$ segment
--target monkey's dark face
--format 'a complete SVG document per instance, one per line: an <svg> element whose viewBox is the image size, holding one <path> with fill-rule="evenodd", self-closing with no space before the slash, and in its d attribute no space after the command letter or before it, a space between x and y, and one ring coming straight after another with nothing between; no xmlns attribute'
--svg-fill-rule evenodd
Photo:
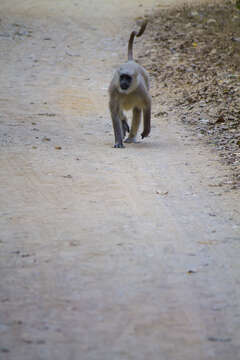
<svg viewBox="0 0 240 360"><path fill-rule="evenodd" d="M128 90L130 88L132 81L132 77L128 74L126 74L122 73L119 78L120 84L120 88L123 90Z"/></svg>

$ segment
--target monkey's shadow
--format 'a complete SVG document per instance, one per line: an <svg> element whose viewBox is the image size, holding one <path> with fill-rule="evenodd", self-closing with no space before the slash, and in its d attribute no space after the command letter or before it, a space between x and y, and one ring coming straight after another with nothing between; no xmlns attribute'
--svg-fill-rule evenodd
<svg viewBox="0 0 240 360"><path fill-rule="evenodd" d="M134 147L143 149L157 149L161 148L163 144L159 142L145 142L140 140L135 143L124 143L125 148L134 148Z"/></svg>

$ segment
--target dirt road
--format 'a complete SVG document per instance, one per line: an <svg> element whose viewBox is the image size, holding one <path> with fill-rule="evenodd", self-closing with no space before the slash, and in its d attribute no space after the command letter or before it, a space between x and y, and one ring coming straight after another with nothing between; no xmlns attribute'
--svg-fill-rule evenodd
<svg viewBox="0 0 240 360"><path fill-rule="evenodd" d="M154 1L122 1L119 9L119 1L95 0L70 1L2 0L0 7L0 51L1 55L0 122L0 200L0 267L1 271L0 292L0 360L7 360L227 360L240 360L240 308L239 263L240 217L239 194L220 184L229 171L219 161L214 151L201 145L173 118L163 119L157 115L158 105L154 102L152 135L141 143L127 146L123 149L113 149L113 134L107 106L107 88L115 66L125 59L127 39L136 17L151 12ZM140 39L135 48L140 52L141 44Z"/></svg>

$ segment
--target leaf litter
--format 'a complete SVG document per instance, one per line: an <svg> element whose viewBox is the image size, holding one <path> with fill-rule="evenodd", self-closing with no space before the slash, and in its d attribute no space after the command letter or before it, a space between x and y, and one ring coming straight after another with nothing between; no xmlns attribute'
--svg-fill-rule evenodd
<svg viewBox="0 0 240 360"><path fill-rule="evenodd" d="M149 24L150 39L145 38L146 55L144 61L147 69L155 79L155 87L152 94L167 114L175 110L183 123L189 126L199 138L204 139L207 143L214 144L219 152L220 157L231 167L232 173L231 184L236 187L240 187L240 55L240 11L236 6L234 1L221 0L217 3L213 2L192 7L187 5L172 9L164 9L154 15ZM161 94L164 91L168 98L168 105L161 98ZM161 112L157 115L161 116Z"/></svg>

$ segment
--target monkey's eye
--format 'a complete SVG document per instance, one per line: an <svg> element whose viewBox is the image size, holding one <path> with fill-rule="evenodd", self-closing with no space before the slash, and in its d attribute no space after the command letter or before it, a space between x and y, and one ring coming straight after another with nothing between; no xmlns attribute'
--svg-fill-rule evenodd
<svg viewBox="0 0 240 360"><path fill-rule="evenodd" d="M121 73L120 78L121 81L125 81L130 82L131 80L131 76L127 74L122 74Z"/></svg>

